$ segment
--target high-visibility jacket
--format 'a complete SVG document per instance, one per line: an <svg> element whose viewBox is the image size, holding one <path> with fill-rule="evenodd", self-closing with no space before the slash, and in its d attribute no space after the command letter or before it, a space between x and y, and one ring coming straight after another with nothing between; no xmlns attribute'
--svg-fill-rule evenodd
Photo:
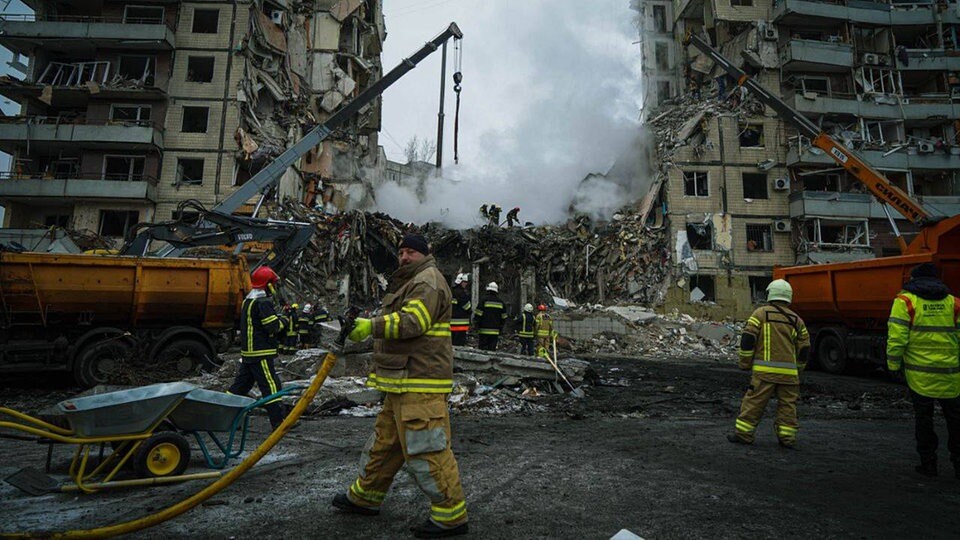
<svg viewBox="0 0 960 540"><path fill-rule="evenodd" d="M434 257L428 256L419 262L405 265L396 270L391 277L383 301L383 315L372 318L374 372L369 375L366 385L388 393L451 393L453 386L453 349L450 330L451 292L445 278L437 268Z"/></svg>
<svg viewBox="0 0 960 540"><path fill-rule="evenodd" d="M313 325L318 326L324 322L328 322L330 319L329 313L324 309L315 308L314 312L313 321Z"/></svg>
<svg viewBox="0 0 960 540"><path fill-rule="evenodd" d="M903 368L907 383L914 392L927 397L938 398L954 398L960 395L960 346L958 342L958 321L960 317L960 300L949 294L939 300L925 299L908 291L901 291L894 300L888 321L887 354L887 365L892 372Z"/></svg>
<svg viewBox="0 0 960 540"><path fill-rule="evenodd" d="M539 338L552 338L555 334L552 327L552 319L548 314L540 312L536 316L536 336Z"/></svg>
<svg viewBox="0 0 960 540"><path fill-rule="evenodd" d="M780 384L799 384L799 375L806 365L806 352L810 346L810 338L803 320L783 303L763 305L749 317L743 331L739 353L739 365L741 369L751 369L754 377L763 381Z"/></svg>
<svg viewBox="0 0 960 540"><path fill-rule="evenodd" d="M286 327L285 335L289 337L297 336L299 320L299 314L296 309L291 309L286 313L285 322L285 329Z"/></svg>
<svg viewBox="0 0 960 540"><path fill-rule="evenodd" d="M299 334L304 335L308 335L312 332L313 320L313 313L304 311L299 315L298 324L298 330Z"/></svg>
<svg viewBox="0 0 960 540"><path fill-rule="evenodd" d="M470 292L461 287L457 287L452 291L453 296L451 302L452 306L451 325L451 331L456 332L464 332L469 331L470 325L470 315L472 307Z"/></svg>
<svg viewBox="0 0 960 540"><path fill-rule="evenodd" d="M283 330L284 326L280 317L276 314L273 302L263 290L253 289L244 300L241 309L241 358L246 361L258 361L263 358L276 356L278 347L277 335Z"/></svg>
<svg viewBox="0 0 960 540"><path fill-rule="evenodd" d="M535 317L533 313L523 312L518 318L519 327L518 336L522 338L533 338L536 324Z"/></svg>
<svg viewBox="0 0 960 540"><path fill-rule="evenodd" d="M477 319L478 333L481 335L500 335L502 328L507 317L504 304L497 294L487 290L480 300L475 312Z"/></svg>

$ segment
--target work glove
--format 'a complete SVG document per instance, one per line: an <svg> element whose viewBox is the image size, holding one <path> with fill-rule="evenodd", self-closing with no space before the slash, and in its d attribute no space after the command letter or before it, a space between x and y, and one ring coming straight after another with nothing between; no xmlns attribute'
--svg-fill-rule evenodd
<svg viewBox="0 0 960 540"><path fill-rule="evenodd" d="M370 319L362 318L356 318L353 329L348 335L348 339L355 342L360 342L364 340L372 334L372 322Z"/></svg>

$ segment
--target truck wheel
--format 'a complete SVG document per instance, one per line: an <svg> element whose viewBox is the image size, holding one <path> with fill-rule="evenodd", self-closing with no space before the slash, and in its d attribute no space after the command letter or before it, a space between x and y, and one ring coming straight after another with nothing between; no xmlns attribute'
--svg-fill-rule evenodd
<svg viewBox="0 0 960 540"><path fill-rule="evenodd" d="M118 340L110 340L90 345L84 348L78 355L75 361L73 371L74 379L80 386L88 388L108 383L110 379L118 374L122 366L129 356L131 348L125 343Z"/></svg>
<svg viewBox="0 0 960 540"><path fill-rule="evenodd" d="M135 472L138 477L143 478L176 476L181 475L189 464L190 448L188 441L183 435L172 431L157 432L141 444L133 458Z"/></svg>
<svg viewBox="0 0 960 540"><path fill-rule="evenodd" d="M817 359L820 366L824 371L834 374L839 374L845 372L848 367L848 361L843 342L837 335L828 334L821 337L817 346Z"/></svg>
<svg viewBox="0 0 960 540"><path fill-rule="evenodd" d="M157 356L157 363L162 367L171 369L179 376L191 376L197 374L201 368L215 366L214 360L215 356L208 347L195 340L185 339L181 340L175 340L166 345Z"/></svg>

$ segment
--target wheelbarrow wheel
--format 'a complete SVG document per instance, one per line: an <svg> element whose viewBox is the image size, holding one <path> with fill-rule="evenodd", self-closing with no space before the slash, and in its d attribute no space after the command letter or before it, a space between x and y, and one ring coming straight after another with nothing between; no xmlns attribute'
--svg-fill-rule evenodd
<svg viewBox="0 0 960 540"><path fill-rule="evenodd" d="M141 444L133 459L135 472L140 478L178 476L182 474L189 465L190 447L186 438L177 432L165 431L153 435Z"/></svg>

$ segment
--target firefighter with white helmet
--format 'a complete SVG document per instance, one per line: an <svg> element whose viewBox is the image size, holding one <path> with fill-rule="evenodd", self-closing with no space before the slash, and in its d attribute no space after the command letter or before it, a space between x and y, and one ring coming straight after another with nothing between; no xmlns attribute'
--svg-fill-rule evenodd
<svg viewBox="0 0 960 540"><path fill-rule="evenodd" d="M497 282L489 282L484 292L475 311L475 316L477 320L479 339L479 348L485 350L496 350L500 334L507 316L504 303L499 295L499 288Z"/></svg>
<svg viewBox="0 0 960 540"><path fill-rule="evenodd" d="M467 335L470 329L470 317L472 308L471 295L469 288L469 274L463 273L458 273L454 281L454 286L452 290L452 313L450 325L452 340L453 345L461 346L466 345Z"/></svg>
<svg viewBox="0 0 960 540"><path fill-rule="evenodd" d="M536 320L535 322L534 307L530 302L524 305L522 313L517 317L518 331L518 336L520 340L522 349L522 354L534 356L534 346L535 340L534 336Z"/></svg>

